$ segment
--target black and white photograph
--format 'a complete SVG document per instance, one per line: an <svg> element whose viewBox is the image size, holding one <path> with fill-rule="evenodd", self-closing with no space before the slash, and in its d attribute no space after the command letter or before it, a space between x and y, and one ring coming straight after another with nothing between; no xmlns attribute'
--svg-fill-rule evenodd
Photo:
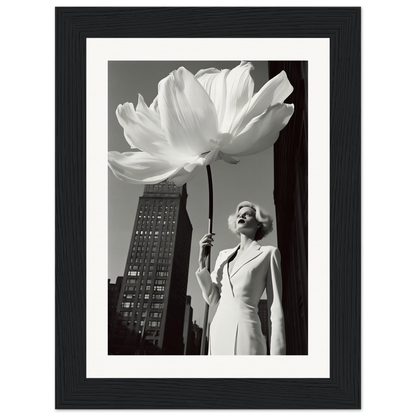
<svg viewBox="0 0 416 416"><path fill-rule="evenodd" d="M308 355L308 61L143 61L108 61L108 276L108 355Z"/></svg>
<svg viewBox="0 0 416 416"><path fill-rule="evenodd" d="M51 7L51 410L52 414L361 414L367 410L366 309L366 6L360 3L207 3L57 3Z"/></svg>

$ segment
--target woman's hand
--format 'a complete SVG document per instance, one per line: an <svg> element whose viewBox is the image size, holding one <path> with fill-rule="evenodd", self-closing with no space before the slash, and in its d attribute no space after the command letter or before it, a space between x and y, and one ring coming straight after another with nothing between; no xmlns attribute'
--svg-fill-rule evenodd
<svg viewBox="0 0 416 416"><path fill-rule="evenodd" d="M212 236L216 234L214 233L208 233L201 239L199 243L200 247L199 254L199 267L201 270L206 267L206 262L207 256L211 247L213 246L212 242L214 241Z"/></svg>

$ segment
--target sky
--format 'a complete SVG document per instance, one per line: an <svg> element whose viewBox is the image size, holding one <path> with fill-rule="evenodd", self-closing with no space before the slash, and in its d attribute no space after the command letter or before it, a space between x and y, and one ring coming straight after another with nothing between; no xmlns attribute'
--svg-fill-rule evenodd
<svg viewBox="0 0 416 416"><path fill-rule="evenodd" d="M234 212L238 203L247 200L257 203L275 219L273 199L273 150L269 149L258 154L242 157L237 165L228 164L222 161L216 161L211 167L213 182L213 232L215 233L211 264L212 268L219 251L236 246L240 241L228 228L227 221L230 214ZM124 138L123 130L116 118L115 111L118 105L129 101L136 107L138 94L142 95L147 105L151 104L157 93L158 82L174 70L183 66L195 75L198 70L213 67L220 69L231 69L240 63L236 61L183 61L179 62L165 61L124 61L122 62L109 62L108 75L109 86L108 109L108 150L121 152L132 151ZM116 178L108 168L108 260L108 277L113 283L118 276L123 275L139 198L143 194L144 186L128 184ZM203 322L205 303L195 276L198 264L199 241L208 230L208 184L206 168L199 168L196 175L187 183L187 210L193 229L190 258L187 294L192 297L193 318L201 327ZM251 72L256 92L268 81L268 66L266 61L260 62L252 61L255 69ZM262 245L277 245L276 225L274 222L274 231L261 241ZM210 321L216 309L210 309ZM290 103L290 95L286 102Z"/></svg>

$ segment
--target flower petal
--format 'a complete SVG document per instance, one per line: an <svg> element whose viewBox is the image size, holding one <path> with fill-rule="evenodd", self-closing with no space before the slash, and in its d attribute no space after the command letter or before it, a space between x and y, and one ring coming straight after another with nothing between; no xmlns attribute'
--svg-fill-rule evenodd
<svg viewBox="0 0 416 416"><path fill-rule="evenodd" d="M287 75L285 71L281 71L280 73L268 81L253 97L250 103L250 111L254 111L255 108L258 113L257 116L270 106L272 106L278 103L283 103L288 96L293 92L293 87L290 83L288 79Z"/></svg>
<svg viewBox="0 0 416 416"><path fill-rule="evenodd" d="M218 124L215 106L202 86L189 71L182 67L160 81L159 86L158 101L162 127L168 141L171 146L178 151L189 155L199 155L212 149L218 133Z"/></svg>
<svg viewBox="0 0 416 416"><path fill-rule="evenodd" d="M176 166L172 166L168 161L156 158L144 152L128 152L121 154L119 152L111 151L108 155L108 159L109 167L117 178L132 184L153 184L158 183L170 177L180 170L180 168Z"/></svg>
<svg viewBox="0 0 416 416"><path fill-rule="evenodd" d="M227 98L227 82L226 84L227 77L231 70L226 69L221 71L215 68L209 68L202 70L198 71L195 77L202 85L209 95L215 106L217 114L218 120L218 126L221 126L223 121L226 108Z"/></svg>
<svg viewBox="0 0 416 416"><path fill-rule="evenodd" d="M272 146L278 138L280 132L288 123L294 111L294 104L277 104L271 107L251 121L241 133L232 141L230 145L222 149L222 152L236 156L244 156L258 153Z"/></svg>
<svg viewBox="0 0 416 416"><path fill-rule="evenodd" d="M218 153L220 148L217 145L213 150L202 155L198 157L195 157L194 160L188 162L184 164L184 168L185 170L190 172L198 166L205 166L213 163L217 158Z"/></svg>
<svg viewBox="0 0 416 416"><path fill-rule="evenodd" d="M225 113L220 128L220 133L226 133L231 132L234 128L234 126L240 119L239 115L243 109L247 106L253 94L254 88L254 82L249 72L254 69L253 65L249 62L241 61L240 65L232 69L226 79L227 97Z"/></svg>
<svg viewBox="0 0 416 416"><path fill-rule="evenodd" d="M132 103L126 103L117 107L116 114L117 118L124 131L125 138L132 148L136 148L153 155L157 156L168 155L170 151L168 143L161 128L160 117L156 112L149 110L142 97L139 93L137 108L135 112Z"/></svg>
<svg viewBox="0 0 416 416"><path fill-rule="evenodd" d="M158 101L158 96L156 96L152 103L149 107L149 109L154 111L159 114Z"/></svg>
<svg viewBox="0 0 416 416"><path fill-rule="evenodd" d="M235 164L239 163L239 160L235 159L229 155L224 153L220 151L218 154L218 159L220 159L224 160L224 162L231 164Z"/></svg>
<svg viewBox="0 0 416 416"><path fill-rule="evenodd" d="M281 71L280 73L271 79L254 95L244 111L240 114L241 118L238 123L236 123L232 132L234 136L238 135L252 119L263 113L266 109L279 103L283 103L286 98L292 93L293 87L290 83L285 71Z"/></svg>
<svg viewBox="0 0 416 416"><path fill-rule="evenodd" d="M183 185L192 179L195 175L197 171L197 169L193 169L190 173L184 169L180 169L179 171L169 178L169 180L175 184L177 186L181 186Z"/></svg>

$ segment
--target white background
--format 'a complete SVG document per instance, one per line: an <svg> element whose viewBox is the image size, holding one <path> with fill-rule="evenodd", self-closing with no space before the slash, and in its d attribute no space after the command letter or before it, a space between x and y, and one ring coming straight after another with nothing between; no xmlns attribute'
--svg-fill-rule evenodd
<svg viewBox="0 0 416 416"><path fill-rule="evenodd" d="M210 377L231 378L236 377L329 378L329 158L329 39L323 39L251 39L247 39L244 43L237 39L209 39L209 43L195 52L196 39L88 39L87 46L87 251L87 378L154 377L155 360L160 367L158 371L159 377ZM105 122L108 112L108 78L106 70L109 61L142 59L151 61L191 59L196 61L213 57L220 61L228 59L237 61L243 55L253 57L252 61L265 60L308 60L308 108L310 121L308 127L309 243L309 257L308 280L309 286L308 313L309 317L308 340L308 356L242 356L234 357L222 356L210 357L208 361L201 357L191 359L187 356L107 356L107 295L108 213L104 208L108 206L108 189L107 140L108 128ZM241 164L237 168L241 173L240 178L246 190L252 195L250 181L242 178L250 166ZM189 184L188 214L192 219L193 214L191 201L194 196L191 188L199 178L195 176ZM215 196L225 211L226 204L218 198L227 198L231 192L224 190ZM223 243L223 248L235 245L235 237L231 235L230 242ZM199 186L205 189L206 179L203 174ZM232 170L223 169L223 174L226 178ZM205 227L200 227L199 236L205 234ZM191 220L196 236L197 225ZM188 279L195 281L192 271ZM202 292L196 282L198 296ZM214 211L214 218L218 218L219 211ZM234 209L232 202L226 211ZM201 215L205 224L206 213ZM128 193L137 192L130 187ZM130 239L131 227L126 238ZM218 231L218 239L224 239ZM260 180L254 182L257 187Z"/></svg>

